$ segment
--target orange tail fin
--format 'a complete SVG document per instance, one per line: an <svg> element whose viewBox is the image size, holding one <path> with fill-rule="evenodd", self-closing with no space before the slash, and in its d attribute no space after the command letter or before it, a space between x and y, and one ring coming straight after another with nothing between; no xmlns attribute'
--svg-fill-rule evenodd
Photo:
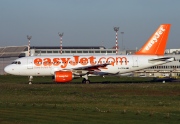
<svg viewBox="0 0 180 124"><path fill-rule="evenodd" d="M154 33L142 47L140 50L135 53L135 55L164 55L164 52L165 50L168 37L168 36L170 29L171 24L161 24L159 27Z"/></svg>

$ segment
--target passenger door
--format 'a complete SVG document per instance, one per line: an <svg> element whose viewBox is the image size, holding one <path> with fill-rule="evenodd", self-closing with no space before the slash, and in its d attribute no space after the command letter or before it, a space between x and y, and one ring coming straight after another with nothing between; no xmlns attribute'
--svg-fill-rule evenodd
<svg viewBox="0 0 180 124"><path fill-rule="evenodd" d="M131 57L133 58L133 67L138 67L138 57L136 56Z"/></svg>
<svg viewBox="0 0 180 124"><path fill-rule="evenodd" d="M27 69L33 69L33 59L32 58L28 58L27 61Z"/></svg>

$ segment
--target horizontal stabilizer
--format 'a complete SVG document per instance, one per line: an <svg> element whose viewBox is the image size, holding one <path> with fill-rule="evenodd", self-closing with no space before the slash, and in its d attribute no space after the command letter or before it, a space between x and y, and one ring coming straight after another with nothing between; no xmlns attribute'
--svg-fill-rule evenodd
<svg viewBox="0 0 180 124"><path fill-rule="evenodd" d="M167 62L172 61L174 61L176 59L173 57L160 57L162 58L152 59L148 60L152 62L155 61L153 62L162 61L169 61Z"/></svg>

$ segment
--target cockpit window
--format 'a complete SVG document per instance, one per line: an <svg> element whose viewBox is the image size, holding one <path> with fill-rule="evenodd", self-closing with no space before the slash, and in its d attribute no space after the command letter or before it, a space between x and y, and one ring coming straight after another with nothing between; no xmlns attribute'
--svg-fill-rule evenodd
<svg viewBox="0 0 180 124"><path fill-rule="evenodd" d="M19 61L13 61L12 64L21 64L21 62Z"/></svg>
<svg viewBox="0 0 180 124"><path fill-rule="evenodd" d="M12 63L12 64L16 64L16 61L15 61L13 62Z"/></svg>

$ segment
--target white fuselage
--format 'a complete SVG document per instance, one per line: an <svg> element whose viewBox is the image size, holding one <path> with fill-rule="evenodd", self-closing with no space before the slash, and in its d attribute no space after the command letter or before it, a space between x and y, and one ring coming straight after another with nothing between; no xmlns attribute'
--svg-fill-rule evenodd
<svg viewBox="0 0 180 124"><path fill-rule="evenodd" d="M89 66L93 66L93 65L109 63L106 67L102 68L104 67L98 69L97 72L102 72L114 74L118 73L121 74L135 71L161 64L163 64L174 60L164 61L154 61L152 62L148 60L160 58L158 56L154 55L145 55L147 56L139 55L105 55L103 56L38 56L26 57L20 58L14 61L14 63L5 67L4 71L10 74L25 76L49 76L54 75L54 72L62 70L75 70L73 69Z"/></svg>

